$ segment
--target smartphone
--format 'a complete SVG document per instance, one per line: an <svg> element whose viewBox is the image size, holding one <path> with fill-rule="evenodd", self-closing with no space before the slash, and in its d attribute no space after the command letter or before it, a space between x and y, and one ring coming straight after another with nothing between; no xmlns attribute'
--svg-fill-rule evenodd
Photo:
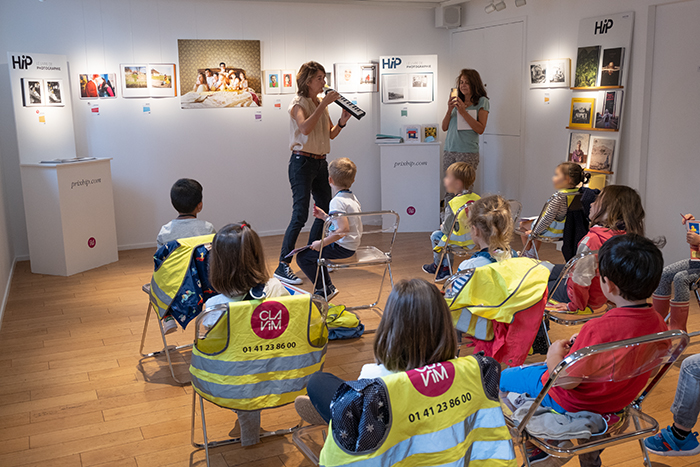
<svg viewBox="0 0 700 467"><path fill-rule="evenodd" d="M458 89L456 88L451 88L450 98L457 98L458 96Z"/></svg>

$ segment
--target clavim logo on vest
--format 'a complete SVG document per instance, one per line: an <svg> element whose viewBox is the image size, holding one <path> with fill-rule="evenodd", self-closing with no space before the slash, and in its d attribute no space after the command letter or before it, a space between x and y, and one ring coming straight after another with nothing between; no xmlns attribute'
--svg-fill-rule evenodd
<svg viewBox="0 0 700 467"><path fill-rule="evenodd" d="M275 301L269 301L261 304L254 309L251 319L251 325L252 329L257 336L263 339L274 339L280 337L286 330L289 324L289 310L282 304Z"/></svg>
<svg viewBox="0 0 700 467"><path fill-rule="evenodd" d="M441 396L450 389L455 377L455 370L454 365L450 362L444 362L425 366L418 369L408 371L407 374L411 382L417 391L423 395L429 397L434 397Z"/></svg>

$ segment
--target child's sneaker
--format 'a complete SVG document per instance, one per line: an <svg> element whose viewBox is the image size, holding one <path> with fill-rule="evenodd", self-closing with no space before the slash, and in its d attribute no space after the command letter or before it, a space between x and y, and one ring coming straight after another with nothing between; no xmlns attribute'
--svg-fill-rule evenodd
<svg viewBox="0 0 700 467"><path fill-rule="evenodd" d="M697 432L691 433L687 436L685 440L680 440L674 435L670 426L662 430L657 435L645 439L644 444L649 451L660 456L691 456L700 454L700 445Z"/></svg>
<svg viewBox="0 0 700 467"><path fill-rule="evenodd" d="M327 286L327 287L324 294L324 289L316 289L313 294L323 297L325 297L327 301L329 301L339 293L338 289L333 285L332 284Z"/></svg>
<svg viewBox="0 0 700 467"><path fill-rule="evenodd" d="M527 451L529 462L532 465L538 465L542 467L557 467L565 465L571 458L566 458L556 457L549 454L532 445ZM567 440L554 442L555 445L567 449L573 447L573 443Z"/></svg>
<svg viewBox="0 0 700 467"><path fill-rule="evenodd" d="M426 273L434 276L437 270L437 265L434 263L430 263L422 266L422 270Z"/></svg>
<svg viewBox="0 0 700 467"><path fill-rule="evenodd" d="M289 264L285 262L280 262L277 268L274 273L274 277L285 283L293 285L300 285L303 281L298 277L294 274Z"/></svg>
<svg viewBox="0 0 700 467"><path fill-rule="evenodd" d="M165 335L175 332L177 329L177 323L173 317L173 316L169 314L164 317L162 321L163 331Z"/></svg>
<svg viewBox="0 0 700 467"><path fill-rule="evenodd" d="M445 266L443 266L438 273L436 278L435 281L436 282L440 283L445 281L446 279L450 277L451 273L449 267Z"/></svg>
<svg viewBox="0 0 700 467"><path fill-rule="evenodd" d="M294 405L297 413L303 420L312 425L328 425L313 405L308 396L297 396Z"/></svg>

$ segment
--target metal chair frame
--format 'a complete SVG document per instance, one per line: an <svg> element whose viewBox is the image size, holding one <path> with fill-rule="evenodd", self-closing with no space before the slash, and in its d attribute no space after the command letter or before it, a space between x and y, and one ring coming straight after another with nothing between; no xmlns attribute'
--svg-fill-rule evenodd
<svg viewBox="0 0 700 467"><path fill-rule="evenodd" d="M393 211L374 211L372 212L344 213L336 213L328 216L324 224L323 234L321 240L321 246L329 233L330 227L335 220L342 218L378 216L394 216L395 220L392 226L387 229L381 227L377 230L363 231L363 235L378 233L391 233L391 238L389 251L384 252L372 246L362 246L358 248L357 252L364 250L376 250L381 251L383 257L375 261L365 262L354 262L350 261L344 262L322 258L323 246L319 249L319 258L317 261L317 280L320 274L324 291L324 297L327 301L327 285L322 270L324 266L330 271L342 269L381 265L385 265L380 285L378 295L375 302L367 305L362 305L345 308L350 311L364 309L376 309L380 299L387 272L392 286L394 285L393 276L391 268L392 254L400 219L398 214Z"/></svg>
<svg viewBox="0 0 700 467"><path fill-rule="evenodd" d="M222 440L209 441L206 425L206 421L204 403L205 399L196 391L193 384L192 388L193 392L191 423L191 445L198 450L205 449L206 467L210 466L209 450L213 448L240 443L242 437L233 438L229 438ZM260 438L285 435L294 433L301 428L304 421L300 419L298 423L294 426L289 428L272 431L266 431L260 434ZM199 443L195 441L195 426L197 399L199 397L200 414L203 438L203 443ZM328 301L314 294L311 299L319 309L324 323L328 312ZM223 305L218 305L208 310L220 310ZM207 310L198 316L198 321L204 318ZM196 339L200 338L199 332L196 332ZM215 403L208 401L213 405L220 407ZM269 407L272 409L278 407Z"/></svg>
<svg viewBox="0 0 700 467"><path fill-rule="evenodd" d="M700 279L699 279L691 285L691 291L693 291L695 295L698 304L700 307ZM689 337L696 337L700 335L700 330L692 332L688 333Z"/></svg>
<svg viewBox="0 0 700 467"><path fill-rule="evenodd" d="M535 256L539 261L539 255L537 246L534 242L538 241L544 243L555 243L563 240L563 236L557 237L553 237L543 236L542 234L536 235L532 234L532 233L541 221L548 208L552 201L558 197L563 197L574 196L574 199L571 204L572 205L578 200L580 201L582 195L580 192L571 194L557 192L551 196L544 205L540 213L537 218L533 223L531 227L531 232L528 236L528 240L523 248L523 252L528 251L531 246L533 246L535 250ZM515 230L516 234L524 235L526 232L519 230Z"/></svg>
<svg viewBox="0 0 700 467"><path fill-rule="evenodd" d="M292 438L293 442L299 450L306 458L310 462L315 466L319 466L319 455L313 451L309 447L302 439L303 435L317 431L321 431L324 443L327 436L328 425L309 425L301 428L293 433Z"/></svg>
<svg viewBox="0 0 700 467"><path fill-rule="evenodd" d="M457 245L453 245L449 242L454 232L454 227L460 214L464 211L467 211L466 215L468 216L468 211L470 207L475 201L469 201L458 208L453 217L453 219L448 232L446 235L446 240L441 252L440 260L437 264L434 280L436 283L445 255L447 258L448 266L451 276L453 272L452 262L450 258L450 254L460 257L466 257L470 256L471 252L463 247Z"/></svg>
<svg viewBox="0 0 700 467"><path fill-rule="evenodd" d="M639 442L644 458L644 465L648 467L652 465L642 439L657 432L659 427L658 422L652 417L642 412L641 405L689 344L689 337L684 331L672 330L637 338L596 345L581 349L562 360L553 371L524 418L516 425L511 416L506 416L506 422L510 429L524 456L526 466L531 466L524 444L529 441L542 450L556 457L569 458L635 440ZM527 431L527 424L550 390L571 365L598 354L624 349L629 347L664 342L670 344L667 357L658 361L654 366L650 366L646 371L658 370L642 392L625 410L624 418L633 420L635 428L634 432L610 436L604 439L592 439L570 448L565 448L550 444L545 440L531 436ZM641 428L640 419L644 420L651 428Z"/></svg>
<svg viewBox="0 0 700 467"><path fill-rule="evenodd" d="M145 319L139 351L143 359L165 355L167 360L170 372L173 379L179 384L184 385L189 383L189 381L183 381L177 378L175 374L170 354L171 350L177 351L182 349L191 348L194 344L189 344L177 346L169 346L167 340L160 317L157 318L160 332L163 344L163 350L156 351L148 353L144 353L145 340L146 338L151 313L155 308L155 307L151 299L151 290L150 283L142 285L142 291L149 295L149 302Z"/></svg>

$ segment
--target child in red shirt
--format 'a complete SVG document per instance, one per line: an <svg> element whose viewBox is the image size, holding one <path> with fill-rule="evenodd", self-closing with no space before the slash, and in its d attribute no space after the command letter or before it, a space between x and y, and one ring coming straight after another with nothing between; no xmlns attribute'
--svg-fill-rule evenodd
<svg viewBox="0 0 700 467"><path fill-rule="evenodd" d="M559 340L553 343L548 352L546 365L507 369L502 372L500 386L502 392L528 393L531 397L536 397L549 377L549 373L568 355L584 347L638 337L665 331L667 327L660 316L647 302L659 283L663 267L663 257L657 246L650 240L635 234L614 236L602 246L598 253L601 290L607 299L617 306L601 317L590 321L583 326L579 334L575 334L570 340ZM620 411L634 400L648 382L650 374L646 373L624 381L601 383L582 383L552 388L542 404L562 413L567 412L589 411L602 414ZM600 466L598 452L586 456L585 465L583 456L579 459L582 466Z"/></svg>

